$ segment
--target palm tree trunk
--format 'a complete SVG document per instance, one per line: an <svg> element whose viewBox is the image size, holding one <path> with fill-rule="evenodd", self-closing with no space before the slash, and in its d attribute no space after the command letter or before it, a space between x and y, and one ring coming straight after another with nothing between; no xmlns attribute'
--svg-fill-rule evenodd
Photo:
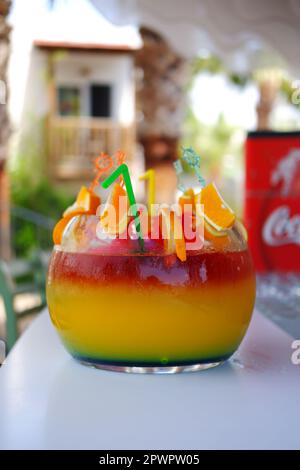
<svg viewBox="0 0 300 470"><path fill-rule="evenodd" d="M8 259L10 256L10 227L9 204L9 191L8 178L6 170L6 166L8 147L8 140L10 132L10 127L7 109L8 88L7 87L7 70L10 48L10 40L9 38L11 29L7 22L7 17L11 4L11 0L0 0L0 258Z"/></svg>
<svg viewBox="0 0 300 470"><path fill-rule="evenodd" d="M274 107L279 90L282 82L282 71L275 69L262 69L255 72L254 75L255 80L257 81L259 93L259 100L256 107L257 117L257 130L271 130L271 114Z"/></svg>
<svg viewBox="0 0 300 470"><path fill-rule="evenodd" d="M138 138L144 149L146 167L155 167L157 178L156 189L158 202L168 202L172 200L176 185L176 177L171 163L178 157L178 146L181 135L185 108L185 87L188 81L190 74L189 62L175 51L165 38L156 32L145 27L141 27L140 31L144 46L136 52L135 62L137 73L137 113L139 117L137 125Z"/></svg>

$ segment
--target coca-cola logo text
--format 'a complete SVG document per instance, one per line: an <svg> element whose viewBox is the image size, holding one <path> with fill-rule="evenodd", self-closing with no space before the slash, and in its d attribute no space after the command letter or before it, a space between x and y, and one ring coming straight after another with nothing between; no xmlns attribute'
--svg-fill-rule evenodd
<svg viewBox="0 0 300 470"><path fill-rule="evenodd" d="M290 213L290 208L287 206L280 206L271 213L268 217L263 227L262 233L263 239L265 243L271 246L280 246L288 244L295 244L300 245L300 214L293 215L291 218Z"/></svg>

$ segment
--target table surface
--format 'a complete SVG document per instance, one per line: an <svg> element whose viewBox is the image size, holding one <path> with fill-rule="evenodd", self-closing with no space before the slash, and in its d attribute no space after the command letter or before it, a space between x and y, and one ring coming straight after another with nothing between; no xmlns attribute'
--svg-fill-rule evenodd
<svg viewBox="0 0 300 470"><path fill-rule="evenodd" d="M174 375L141 375L106 372L83 366L75 361L65 352L50 322L47 312L43 312L33 323L17 343L0 369L0 449L195 449L300 448L300 410L299 403L300 381L300 366L291 364L292 338L267 319L255 313L244 342L232 360L218 368L200 372Z"/></svg>

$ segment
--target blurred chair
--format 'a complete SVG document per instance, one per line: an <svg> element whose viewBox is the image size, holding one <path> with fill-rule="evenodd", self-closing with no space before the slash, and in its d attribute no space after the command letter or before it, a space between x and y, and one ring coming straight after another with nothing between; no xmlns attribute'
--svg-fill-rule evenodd
<svg viewBox="0 0 300 470"><path fill-rule="evenodd" d="M0 295L3 299L6 321L6 339L8 352L12 348L18 337L18 320L33 313L39 312L45 306L45 272L46 262L42 256L36 253L31 261L23 260L17 260L10 263L0 260ZM15 305L16 297L21 294L38 294L40 302L32 307L16 310ZM31 279L28 281L21 280L27 278Z"/></svg>

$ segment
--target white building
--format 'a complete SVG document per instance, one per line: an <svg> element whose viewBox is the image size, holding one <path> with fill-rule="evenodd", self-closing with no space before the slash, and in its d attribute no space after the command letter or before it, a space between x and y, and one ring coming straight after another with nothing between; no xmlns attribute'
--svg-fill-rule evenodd
<svg viewBox="0 0 300 470"><path fill-rule="evenodd" d="M15 0L11 20L13 28L12 39L12 54L9 72L11 94L10 101L10 109L14 132L14 153L18 160L25 158L45 171L56 181L74 180L83 180L90 177L93 157L97 156L102 150L112 153L121 148L128 154L129 161L134 153L135 135L135 99L134 52L139 45L139 34L131 27L117 27L104 20L88 1L78 0L59 2L54 10L50 10L46 0Z"/></svg>

